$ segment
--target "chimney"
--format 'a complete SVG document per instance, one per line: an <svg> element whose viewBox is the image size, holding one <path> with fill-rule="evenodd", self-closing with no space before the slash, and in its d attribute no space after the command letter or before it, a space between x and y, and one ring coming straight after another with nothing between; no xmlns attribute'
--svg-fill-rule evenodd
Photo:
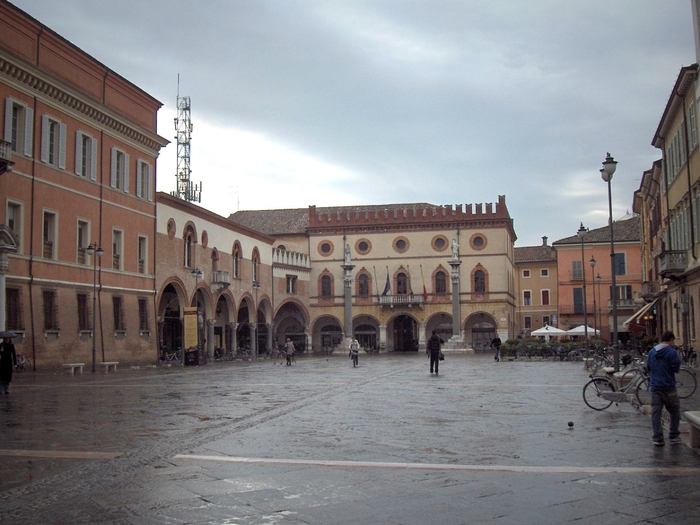
<svg viewBox="0 0 700 525"><path fill-rule="evenodd" d="M543 236L542 238L543 242L542 246L547 246L548 237L547 236Z"/></svg>

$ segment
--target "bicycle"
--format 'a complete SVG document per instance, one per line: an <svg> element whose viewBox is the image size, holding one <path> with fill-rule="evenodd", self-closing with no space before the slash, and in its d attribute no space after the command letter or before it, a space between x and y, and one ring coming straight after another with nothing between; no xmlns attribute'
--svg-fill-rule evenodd
<svg viewBox="0 0 700 525"><path fill-rule="evenodd" d="M678 353L682 363L687 366L691 368L697 368L700 363L700 358L697 351L691 346L682 345L677 348Z"/></svg>
<svg viewBox="0 0 700 525"><path fill-rule="evenodd" d="M166 362L175 361L180 361L181 357L181 354L179 350L174 350L162 349L161 360Z"/></svg>
<svg viewBox="0 0 700 525"><path fill-rule="evenodd" d="M634 359L632 365L627 369L617 373L610 371L604 376L593 377L583 388L583 398L586 405L595 410L600 411L605 410L615 403L626 401L628 395L634 395L640 405L650 404L651 396L648 387L648 378L645 367L640 359Z"/></svg>
<svg viewBox="0 0 700 525"><path fill-rule="evenodd" d="M18 372L28 371L31 367L31 360L27 357L20 353L16 353L16 365L15 367Z"/></svg>

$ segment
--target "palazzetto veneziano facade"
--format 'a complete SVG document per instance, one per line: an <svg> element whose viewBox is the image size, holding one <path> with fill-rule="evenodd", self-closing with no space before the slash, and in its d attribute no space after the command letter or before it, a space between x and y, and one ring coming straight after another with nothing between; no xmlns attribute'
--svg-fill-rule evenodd
<svg viewBox="0 0 700 525"><path fill-rule="evenodd" d="M423 203L337 207L311 207L307 209L241 211L232 215L231 219L275 238L274 249L308 253L310 262L307 338L307 351L328 352L345 346L353 334L367 351L424 351L427 337L435 329L451 348L484 350L496 333L504 340L512 336L515 328L515 308L513 247L516 237L503 195L497 203L439 206Z"/></svg>

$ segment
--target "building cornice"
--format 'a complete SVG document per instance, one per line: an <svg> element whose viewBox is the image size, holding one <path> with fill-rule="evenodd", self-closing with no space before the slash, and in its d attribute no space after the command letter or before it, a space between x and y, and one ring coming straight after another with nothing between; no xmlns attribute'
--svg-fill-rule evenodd
<svg viewBox="0 0 700 525"><path fill-rule="evenodd" d="M12 79L32 92L39 94L71 110L81 114L97 124L97 127L107 128L122 136L142 145L150 150L157 152L161 148L169 144L168 140L118 115L100 103L76 91L30 65L5 53L0 50L0 73Z"/></svg>

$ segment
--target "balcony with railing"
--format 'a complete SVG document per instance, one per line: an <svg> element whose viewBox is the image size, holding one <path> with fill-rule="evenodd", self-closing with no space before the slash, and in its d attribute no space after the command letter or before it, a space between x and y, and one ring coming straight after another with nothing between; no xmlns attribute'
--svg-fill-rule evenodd
<svg viewBox="0 0 700 525"><path fill-rule="evenodd" d="M273 248L272 251L272 265L281 265L289 267L293 267L306 269L310 269L310 259L308 254L281 249Z"/></svg>
<svg viewBox="0 0 700 525"><path fill-rule="evenodd" d="M7 172L12 171L11 166L15 163L11 161L12 152L11 143L4 140L0 139L0 174Z"/></svg>
<svg viewBox="0 0 700 525"><path fill-rule="evenodd" d="M684 250L669 250L661 253L659 257L659 272L662 277L670 277L679 275L685 272L687 268L687 252Z"/></svg>
<svg viewBox="0 0 700 525"><path fill-rule="evenodd" d="M226 285L230 284L229 271L224 271L219 270L217 271L213 271L211 277L211 284L221 284Z"/></svg>
<svg viewBox="0 0 700 525"><path fill-rule="evenodd" d="M648 281L643 283L642 288L642 296L645 298L652 298L656 296L659 292L659 283L652 281Z"/></svg>
<svg viewBox="0 0 700 525"><path fill-rule="evenodd" d="M388 306L389 307L404 307L423 306L424 303L423 296L418 294L399 294L401 295L379 296L379 302L382 307Z"/></svg>

